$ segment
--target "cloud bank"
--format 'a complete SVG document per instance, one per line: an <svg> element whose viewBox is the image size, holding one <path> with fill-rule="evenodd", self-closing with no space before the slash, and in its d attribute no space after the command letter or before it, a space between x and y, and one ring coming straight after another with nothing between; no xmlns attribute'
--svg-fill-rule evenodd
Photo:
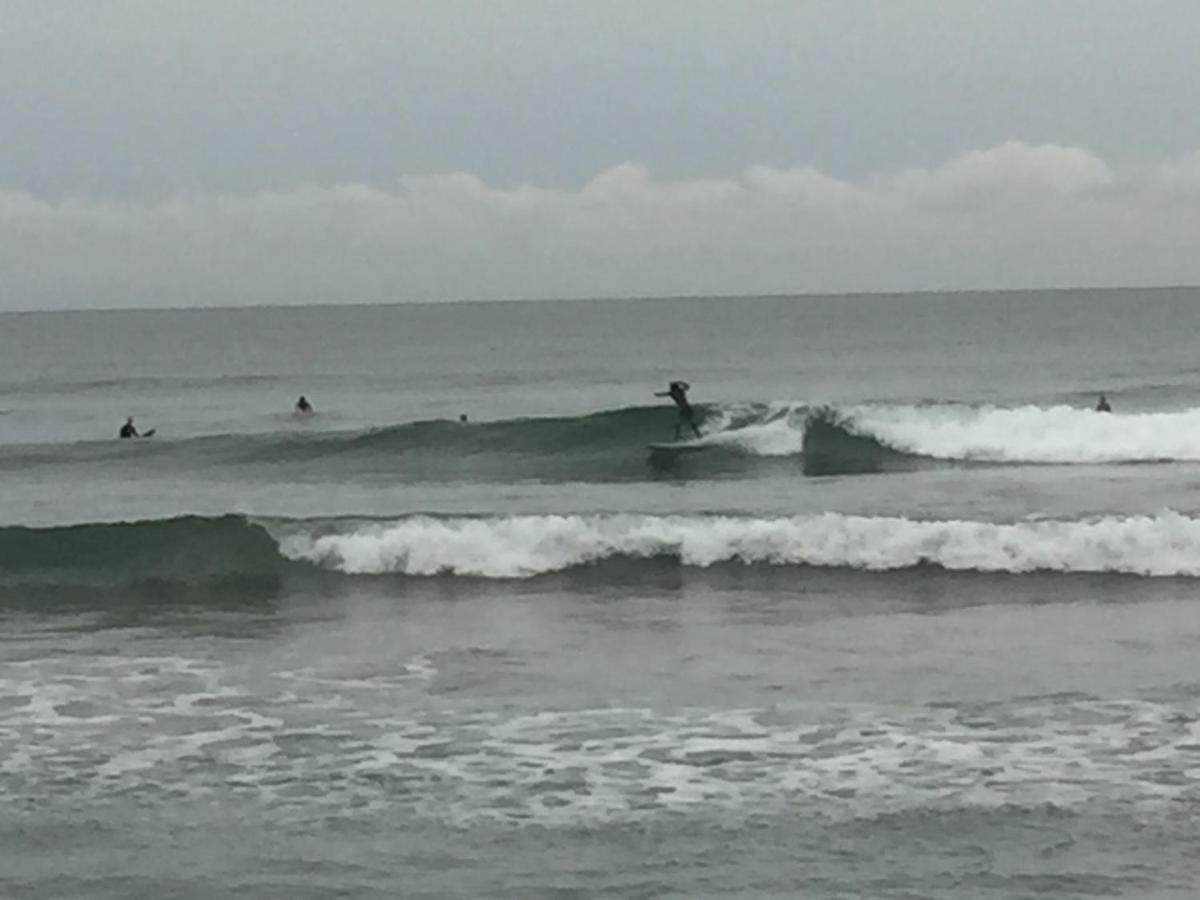
<svg viewBox="0 0 1200 900"><path fill-rule="evenodd" d="M242 195L181 195L145 206L68 200L52 204L22 192L0 192L0 307L12 309L385 302L424 300L986 289L1200 283L1200 154L1153 164L1114 166L1081 148L1012 142L962 155L936 168L885 173L854 181L836 179L814 169L751 167L736 177L673 181L657 179L641 165L623 164L602 172L577 190L492 186L469 174L401 178L389 191L360 185L304 186L291 191Z"/></svg>

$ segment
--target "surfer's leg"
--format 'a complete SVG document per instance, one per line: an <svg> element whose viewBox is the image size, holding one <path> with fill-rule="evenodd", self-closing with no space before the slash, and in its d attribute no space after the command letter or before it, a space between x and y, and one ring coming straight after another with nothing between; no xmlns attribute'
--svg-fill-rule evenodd
<svg viewBox="0 0 1200 900"><path fill-rule="evenodd" d="M694 414L691 406L684 406L680 408L679 417L677 424L677 440L684 424L686 423L694 433L697 438L701 436L698 428L694 420Z"/></svg>

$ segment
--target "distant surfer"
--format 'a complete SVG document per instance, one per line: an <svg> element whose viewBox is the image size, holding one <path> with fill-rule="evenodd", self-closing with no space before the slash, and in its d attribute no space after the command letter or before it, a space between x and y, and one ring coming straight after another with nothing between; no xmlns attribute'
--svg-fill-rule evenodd
<svg viewBox="0 0 1200 900"><path fill-rule="evenodd" d="M1095 411L1105 413L1109 413L1112 411L1109 403L1105 395L1102 393L1099 398Z"/></svg>
<svg viewBox="0 0 1200 900"><path fill-rule="evenodd" d="M459 422L464 425L468 423L468 417L466 413L462 413L459 417Z"/></svg>
<svg viewBox="0 0 1200 900"><path fill-rule="evenodd" d="M679 411L679 418L675 427L675 441L680 440L683 424L689 425L697 438L701 438L701 433L695 423L693 410L688 401L687 392L691 387L688 383L681 381L671 381L667 391L654 393L656 397L670 397L675 403Z"/></svg>
<svg viewBox="0 0 1200 900"><path fill-rule="evenodd" d="M119 438L123 439L147 437L152 437L155 433L155 429L151 429L141 435L135 427L133 417L129 416L119 431Z"/></svg>
<svg viewBox="0 0 1200 900"><path fill-rule="evenodd" d="M295 404L294 411L297 416L307 416L313 414L314 410L311 404L304 395L301 395Z"/></svg>

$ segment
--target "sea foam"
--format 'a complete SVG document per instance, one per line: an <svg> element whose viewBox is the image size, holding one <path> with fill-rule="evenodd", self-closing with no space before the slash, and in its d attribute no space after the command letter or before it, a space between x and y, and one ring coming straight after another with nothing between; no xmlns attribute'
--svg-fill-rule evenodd
<svg viewBox="0 0 1200 900"><path fill-rule="evenodd" d="M342 533L312 535L293 533L280 539L282 554L348 574L458 575L491 578L524 578L614 559L669 559L694 568L726 563L784 566L814 566L883 571L931 565L950 570L1021 573L1038 571L1124 573L1151 576L1200 576L1200 520L1170 512L1155 516L1109 517L1083 521L1026 521L1009 524L953 520L933 521L834 514L776 518L725 516L575 515L535 515L486 518L443 518L420 516L359 526Z"/></svg>
<svg viewBox="0 0 1200 900"><path fill-rule="evenodd" d="M1069 406L1000 408L943 405L924 407L900 406L862 406L833 411L842 427L850 433L873 438L887 447L909 454L947 460L970 460L1017 463L1091 463L1169 461L1200 461L1200 409L1177 412L1102 414Z"/></svg>

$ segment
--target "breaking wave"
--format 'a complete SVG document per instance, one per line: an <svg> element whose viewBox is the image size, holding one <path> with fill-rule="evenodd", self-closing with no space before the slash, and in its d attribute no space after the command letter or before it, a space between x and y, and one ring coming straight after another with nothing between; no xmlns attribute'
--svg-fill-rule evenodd
<svg viewBox="0 0 1200 900"><path fill-rule="evenodd" d="M759 567L814 567L885 572L926 567L984 573L1115 573L1143 576L1200 576L1200 519L1169 512L1154 516L1108 517L1089 520L1016 522L932 521L834 514L773 518L726 515L525 515L475 518L415 515L389 520L255 520L233 515L49 528L0 528L0 587L71 585L102 588L149 582L192 584L230 580L365 576L458 576L488 579L524 579L589 567L619 572L623 566L654 564L702 569L719 565Z"/></svg>
<svg viewBox="0 0 1200 900"><path fill-rule="evenodd" d="M684 459L653 455L646 445L671 440L677 415L670 406L631 407L576 416L511 419L462 423L448 420L415 421L364 431L314 431L306 429L254 434L226 434L175 440L161 433L152 441L122 442L111 440L59 445L22 445L0 448L0 470L19 471L48 466L111 467L143 474L202 471L215 466L227 473L241 471L256 475L266 466L273 477L343 479L383 473L410 482L633 481L682 469L712 475L742 475L757 471L752 464L797 454L802 446L805 409L788 405L744 404L695 407L705 437L696 442L710 451Z"/></svg>
<svg viewBox="0 0 1200 900"><path fill-rule="evenodd" d="M791 403L748 403L697 406L703 437L687 441L689 449L704 448L706 453L654 454L646 445L671 440L676 413L666 406L631 407L582 415L463 423L443 420L416 421L365 431L280 431L262 434L218 435L171 441L169 434L133 445L111 440L62 445L11 445L0 449L0 470L18 471L45 466L77 465L136 469L136 475L220 467L225 472L247 471L257 476L267 467L273 476L342 480L362 475L387 474L409 482L638 481L662 472L712 477L748 477L789 468L816 475L901 470L932 464L1075 464L1200 461L1200 409L1177 412L1100 414L1070 406L1002 408L947 403L810 407Z"/></svg>
<svg viewBox="0 0 1200 900"><path fill-rule="evenodd" d="M416 517L358 528L348 533L290 536L280 543L284 555L349 574L462 575L490 578L524 578L614 559L668 559L681 565L702 568L722 563L843 568L882 571L934 566L950 570L1019 573L1041 571L1139 574L1149 576L1200 575L1200 520L1174 514L1151 517L1105 518L1092 521L1045 521L1010 524L964 521L920 521L901 518L827 515L782 518L616 515L518 516L479 519Z"/></svg>
<svg viewBox="0 0 1200 900"><path fill-rule="evenodd" d="M1200 461L1200 409L1172 412L1098 414L1090 410L1066 406L1002 408L941 404L925 406L865 406L824 410L813 416L848 442L857 441L862 447L873 446L879 452L942 460L1011 463L1081 464L1179 461Z"/></svg>
<svg viewBox="0 0 1200 900"><path fill-rule="evenodd" d="M279 554L276 542L263 526L238 515L215 517L185 516L171 519L110 523L96 523L44 528L13 526L0 528L0 587L27 586L59 586L116 587L145 582L200 583L239 578L277 578L288 564Z"/></svg>

